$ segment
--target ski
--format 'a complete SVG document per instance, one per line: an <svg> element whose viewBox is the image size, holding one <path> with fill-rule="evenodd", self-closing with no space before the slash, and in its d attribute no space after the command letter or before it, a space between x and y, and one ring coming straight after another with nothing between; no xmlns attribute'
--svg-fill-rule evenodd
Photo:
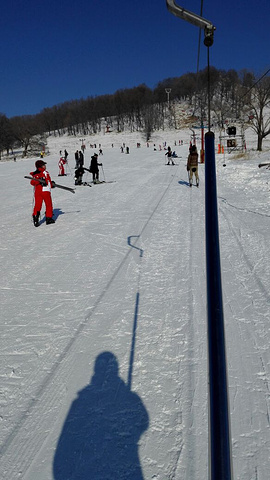
<svg viewBox="0 0 270 480"><path fill-rule="evenodd" d="M92 185L107 184L112 183L116 183L116 181L99 181L97 182L92 182Z"/></svg>
<svg viewBox="0 0 270 480"><path fill-rule="evenodd" d="M257 166L260 168L264 166L270 166L270 163L261 163Z"/></svg>
<svg viewBox="0 0 270 480"><path fill-rule="evenodd" d="M57 185L54 181L54 186L61 189L65 190L70 191L70 192L75 194L75 189L65 186L58 184Z"/></svg>
<svg viewBox="0 0 270 480"><path fill-rule="evenodd" d="M73 193L75 193L75 189L65 186L58 184L54 182L54 186L58 188L63 189L69 191ZM24 176L24 178L32 180L36 180L40 181L38 180L40 179L29 176ZM41 180L40 183L42 184Z"/></svg>

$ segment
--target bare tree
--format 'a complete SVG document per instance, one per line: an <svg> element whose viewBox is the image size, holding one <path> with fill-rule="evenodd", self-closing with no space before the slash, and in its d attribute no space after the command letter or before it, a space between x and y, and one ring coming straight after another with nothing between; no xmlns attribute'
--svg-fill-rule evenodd
<svg viewBox="0 0 270 480"><path fill-rule="evenodd" d="M250 110L250 114L249 116L251 124L251 128L256 132L257 136L257 150L260 151L262 150L262 143L264 138L270 134L270 118L269 114L267 115L265 111L267 107L270 107L270 77L265 77L252 87L252 93L251 98L248 104Z"/></svg>
<svg viewBox="0 0 270 480"><path fill-rule="evenodd" d="M44 133L62 136L66 132L70 135L79 135L96 134L100 132L105 118L109 118L118 132L123 131L129 128L131 132L135 130L144 132L148 138L154 130L164 129L168 122L177 129L178 122L174 108L175 103L185 101L193 110L194 115L204 122L207 109L208 93L208 68L195 73L187 73L179 77L168 78L158 83L156 87L152 90L144 84L128 89L120 89L113 94L68 101L42 110L39 114L32 116L13 117L10 121L11 129L16 134L16 138L24 147L25 155L28 150L31 137ZM269 134L270 124L265 114L265 109L269 104L269 78L263 78L253 90L254 75L246 70L238 73L234 70L225 71L210 67L210 91L211 107L214 112L219 124L223 126L228 117L233 118L239 118L244 113L248 113L251 119L253 129L258 133L258 149L262 148L262 140ZM169 116L168 114L166 91L167 87L171 89Z"/></svg>
<svg viewBox="0 0 270 480"><path fill-rule="evenodd" d="M20 116L12 117L10 120L15 139L22 145L24 149L23 152L23 156L26 156L29 148L31 144L31 139L40 133L39 129L39 125L36 120L36 116L29 115L27 116Z"/></svg>
<svg viewBox="0 0 270 480"><path fill-rule="evenodd" d="M1 157L2 151L5 150L7 151L7 154L9 154L9 150L12 150L13 145L15 140L12 128L10 121L6 116L6 115L0 113L0 159Z"/></svg>

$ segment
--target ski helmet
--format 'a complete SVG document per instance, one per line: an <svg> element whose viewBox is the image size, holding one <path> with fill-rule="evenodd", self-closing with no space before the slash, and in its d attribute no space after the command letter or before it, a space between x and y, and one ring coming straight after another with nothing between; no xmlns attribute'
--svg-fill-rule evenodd
<svg viewBox="0 0 270 480"><path fill-rule="evenodd" d="M37 160L35 163L35 165L37 169L42 167L46 165L46 164L47 163L42 160Z"/></svg>

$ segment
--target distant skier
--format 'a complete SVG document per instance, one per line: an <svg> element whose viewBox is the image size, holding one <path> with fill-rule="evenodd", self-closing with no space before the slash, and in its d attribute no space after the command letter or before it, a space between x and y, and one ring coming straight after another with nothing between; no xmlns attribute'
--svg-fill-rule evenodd
<svg viewBox="0 0 270 480"><path fill-rule="evenodd" d="M69 154L68 153L66 149L64 151L64 155L66 162L67 160L67 158Z"/></svg>
<svg viewBox="0 0 270 480"><path fill-rule="evenodd" d="M75 153L75 168L77 169L78 168L79 156L79 152L78 149Z"/></svg>
<svg viewBox="0 0 270 480"><path fill-rule="evenodd" d="M83 167L84 163L84 153L83 155L82 151L79 152L78 167Z"/></svg>
<svg viewBox="0 0 270 480"><path fill-rule="evenodd" d="M40 212L42 207L43 201L45 202L46 210L45 214L46 218L46 225L55 223L55 220L51 217L53 217L53 207L51 195L51 188L54 188L54 183L51 179L50 174L46 170L46 163L42 160L38 160L35 162L36 170L30 173L31 176L34 177L30 182L31 185L35 187L34 192L34 207L32 216L35 228L39 226L39 222Z"/></svg>
<svg viewBox="0 0 270 480"><path fill-rule="evenodd" d="M98 183L99 181L99 170L98 166L102 166L102 163L98 163L98 156L96 152L91 158L91 162L89 171L92 173L93 179L93 183Z"/></svg>
<svg viewBox="0 0 270 480"><path fill-rule="evenodd" d="M197 188L199 185L198 166L198 156L197 149L195 145L193 145L190 150L187 163L187 170L189 174L189 184L191 188L192 186L193 174L195 174L196 180L196 184Z"/></svg>
<svg viewBox="0 0 270 480"><path fill-rule="evenodd" d="M64 166L67 162L67 160L63 157L61 157L58 163L59 168L59 172L58 176L65 176L66 174L65 175L65 170Z"/></svg>
<svg viewBox="0 0 270 480"><path fill-rule="evenodd" d="M166 157L167 155L168 159L167 165L170 165L170 160L172 163L172 165L176 165L175 164L172 158L172 153L171 148L172 147L168 146L168 149L165 155Z"/></svg>

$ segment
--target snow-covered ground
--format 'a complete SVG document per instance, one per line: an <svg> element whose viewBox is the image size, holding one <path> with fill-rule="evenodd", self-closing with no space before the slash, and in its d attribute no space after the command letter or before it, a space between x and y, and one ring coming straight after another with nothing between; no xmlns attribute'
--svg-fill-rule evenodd
<svg viewBox="0 0 270 480"><path fill-rule="evenodd" d="M56 224L35 228L31 221L33 189L23 177L32 171L35 159L2 162L0 166L1 188L1 371L0 402L1 480L138 480L207 479L208 455L207 342L204 225L204 165L199 165L200 189L187 186L186 160L191 132L163 132L154 137L148 149L139 135L108 134L85 139L86 146L85 165L89 166L92 142L103 147L101 177L113 183L76 187L76 195L56 188L52 191ZM216 155L224 309L227 349L234 475L235 480L268 480L270 467L270 328L269 259L270 215L269 206L270 170L257 167L261 161L270 161L268 143L264 142L265 152L258 154L254 137L246 139L248 150L244 158L235 158L231 155ZM78 138L49 138L48 171L56 182L73 187L74 152L82 146ZM162 144L165 140L179 156L176 166L165 166L165 151L154 151L153 143ZM69 164L66 177L58 177L59 149L69 151ZM130 155L120 153L120 146L124 141L130 148Z"/></svg>

